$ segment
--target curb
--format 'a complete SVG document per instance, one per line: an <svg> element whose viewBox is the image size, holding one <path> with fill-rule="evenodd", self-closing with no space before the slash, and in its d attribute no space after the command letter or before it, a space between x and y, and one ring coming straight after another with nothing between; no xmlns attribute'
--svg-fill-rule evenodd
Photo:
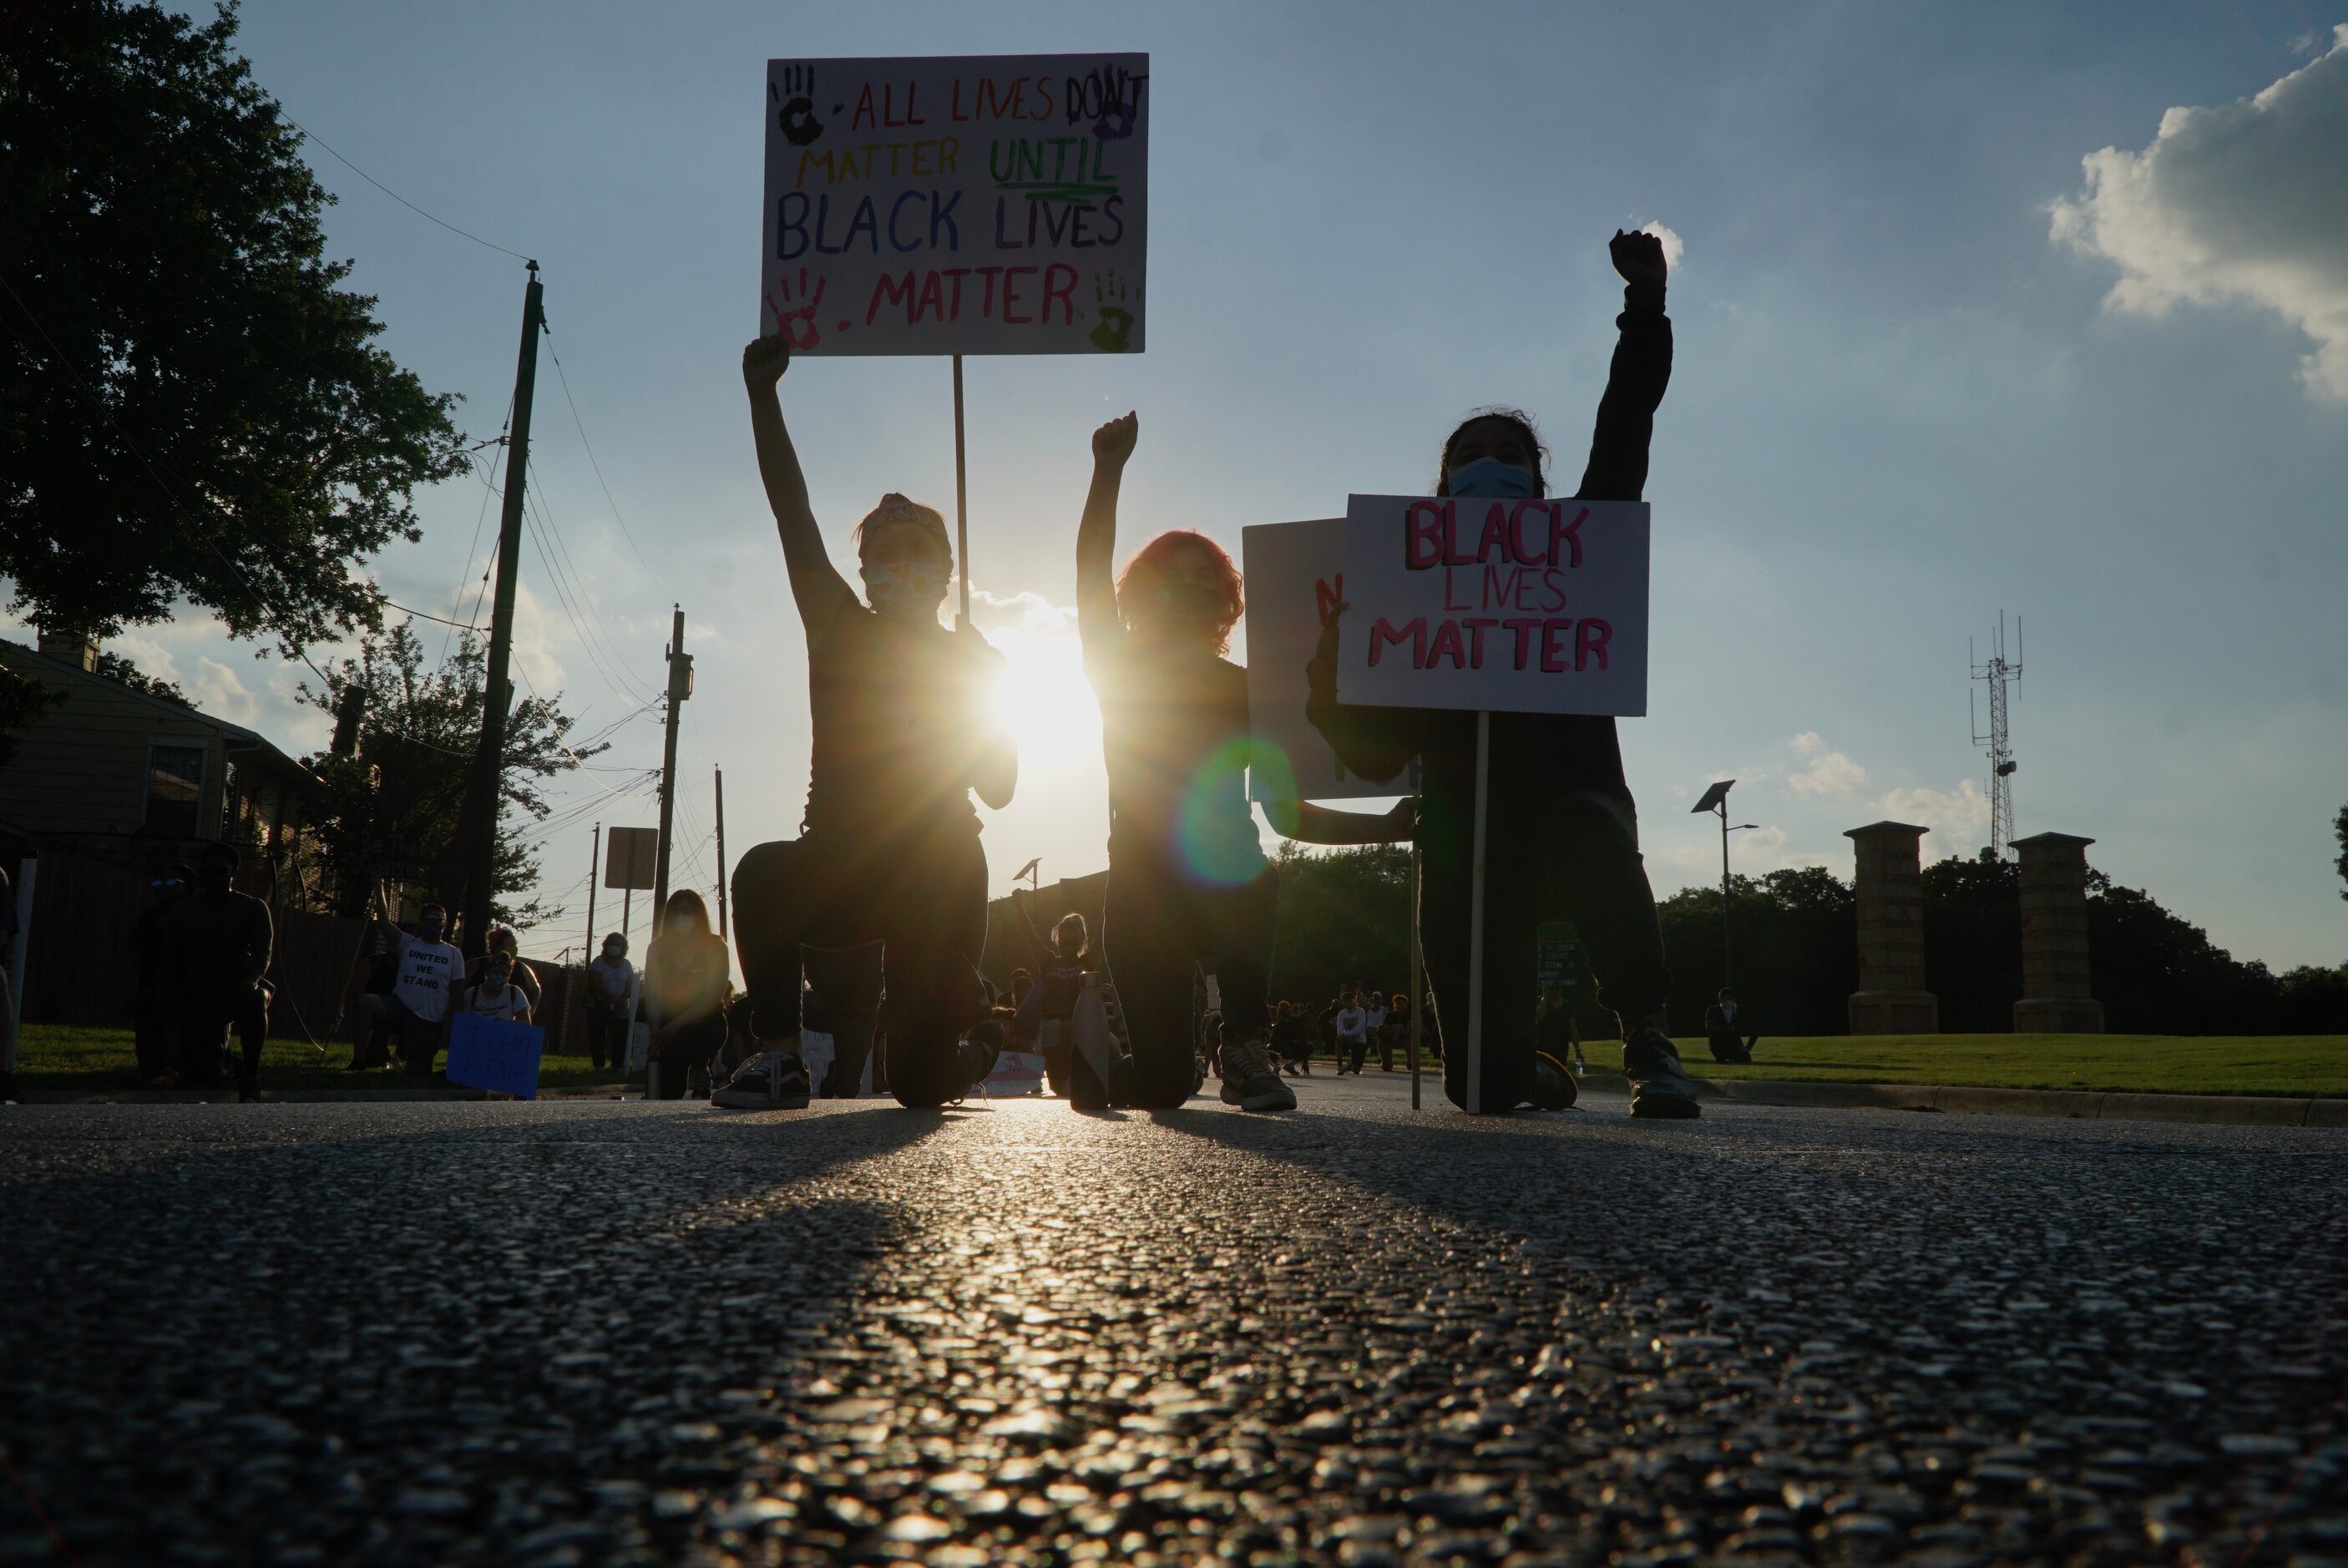
<svg viewBox="0 0 2348 1568"><path fill-rule="evenodd" d="M1699 1097L1770 1106L1879 1109L2051 1118L2348 1130L2348 1099L2195 1095L2116 1091L2053 1090L2001 1088L1693 1078ZM1619 1074L1592 1072L1581 1081L1587 1087L1627 1093L1628 1084Z"/></svg>

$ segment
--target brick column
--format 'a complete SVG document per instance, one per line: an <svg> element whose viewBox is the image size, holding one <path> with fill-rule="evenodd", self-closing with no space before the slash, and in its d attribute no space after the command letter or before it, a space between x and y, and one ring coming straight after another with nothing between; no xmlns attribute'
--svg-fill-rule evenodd
<svg viewBox="0 0 2348 1568"><path fill-rule="evenodd" d="M1919 841L1928 828L1885 820L1847 832L1855 843L1859 989L1849 998L1849 1029L1855 1035L1938 1033L1938 1000L1926 988Z"/></svg>
<svg viewBox="0 0 2348 1568"><path fill-rule="evenodd" d="M2014 1004L2014 1030L2018 1033L2070 1032L2101 1033L2104 1029L2104 1007L2092 998L2088 918L2085 901L2085 848L2094 839L2049 831L2014 841L2020 882L2024 997Z"/></svg>

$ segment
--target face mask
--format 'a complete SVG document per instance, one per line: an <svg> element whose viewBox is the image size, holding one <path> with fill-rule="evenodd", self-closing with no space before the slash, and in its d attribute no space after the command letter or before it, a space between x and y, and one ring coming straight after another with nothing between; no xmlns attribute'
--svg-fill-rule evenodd
<svg viewBox="0 0 2348 1568"><path fill-rule="evenodd" d="M1161 605L1167 617L1177 624L1192 630L1206 631L1213 629L1219 622L1223 607L1221 597L1214 589L1203 583L1183 581L1171 581L1162 584L1159 591Z"/></svg>
<svg viewBox="0 0 2348 1568"><path fill-rule="evenodd" d="M1534 475L1527 467L1486 456L1450 469L1447 476L1449 495L1465 499L1526 499L1535 495Z"/></svg>
<svg viewBox="0 0 2348 1568"><path fill-rule="evenodd" d="M868 565L861 570L868 601L874 612L885 616L918 619L925 616L932 620L946 594L948 574L942 565L932 561Z"/></svg>

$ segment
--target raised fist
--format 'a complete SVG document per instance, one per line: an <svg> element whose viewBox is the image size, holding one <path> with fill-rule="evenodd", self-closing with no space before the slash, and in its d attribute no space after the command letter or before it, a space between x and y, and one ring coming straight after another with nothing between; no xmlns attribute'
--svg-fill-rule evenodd
<svg viewBox="0 0 2348 1568"><path fill-rule="evenodd" d="M778 335L755 339L744 348L742 358L742 372L745 382L754 391L773 387L788 369L790 358L790 345L788 336Z"/></svg>
<svg viewBox="0 0 2348 1568"><path fill-rule="evenodd" d="M1662 241L1658 236L1643 232L1625 232L1618 230L1610 242L1610 254L1615 269L1627 284L1634 287L1663 288L1666 280L1667 267Z"/></svg>
<svg viewBox="0 0 2348 1568"><path fill-rule="evenodd" d="M1120 468L1128 461L1134 451L1138 438L1138 414L1130 412L1125 416L1108 421L1097 429L1092 438L1092 448L1097 464Z"/></svg>

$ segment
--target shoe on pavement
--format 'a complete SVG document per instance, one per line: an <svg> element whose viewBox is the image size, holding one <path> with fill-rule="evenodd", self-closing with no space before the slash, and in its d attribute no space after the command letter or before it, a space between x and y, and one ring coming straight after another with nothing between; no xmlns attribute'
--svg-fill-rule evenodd
<svg viewBox="0 0 2348 1568"><path fill-rule="evenodd" d="M1546 1052L1536 1053L1531 1102L1536 1109L1550 1111L1560 1111L1572 1109L1578 1098L1578 1085L1573 1075L1565 1065Z"/></svg>
<svg viewBox="0 0 2348 1568"><path fill-rule="evenodd" d="M768 1049L753 1056L739 1066L726 1084L710 1094L710 1103L718 1108L749 1109L806 1109L812 1092L804 1063L796 1049Z"/></svg>
<svg viewBox="0 0 2348 1568"><path fill-rule="evenodd" d="M1226 1048L1220 1097L1224 1102L1250 1111L1276 1111L1295 1109L1297 1102L1292 1091L1272 1068L1261 1046L1252 1041Z"/></svg>
<svg viewBox="0 0 2348 1568"><path fill-rule="evenodd" d="M1624 1072L1632 1086L1630 1115L1639 1119L1691 1119L1701 1118L1701 1109L1674 1046L1653 1024L1638 1025L1623 1046Z"/></svg>

